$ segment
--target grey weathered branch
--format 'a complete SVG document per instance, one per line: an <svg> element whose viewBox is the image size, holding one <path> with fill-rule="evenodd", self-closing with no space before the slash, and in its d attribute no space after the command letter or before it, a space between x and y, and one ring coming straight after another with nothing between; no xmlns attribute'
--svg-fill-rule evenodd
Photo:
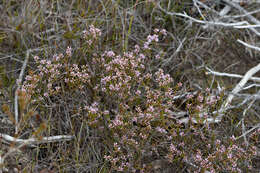
<svg viewBox="0 0 260 173"><path fill-rule="evenodd" d="M74 136L61 135L59 136L43 137L40 139L36 138L22 139L15 138L9 135L0 133L0 138L2 138L5 142L18 144L18 146L16 147L10 147L10 148L7 153L6 153L2 156L1 154L0 157L0 166L2 166L3 165L6 158L13 153L19 151L19 149L23 147L28 145L31 146L38 144L47 143L63 141L68 141L74 139ZM0 168L0 173L2 172L3 168Z"/></svg>
<svg viewBox="0 0 260 173"><path fill-rule="evenodd" d="M218 72L214 71L207 67L205 68L209 71L205 73L208 75L210 74L218 76L223 76L235 78L243 78L243 77L242 75L227 73ZM252 77L248 79L251 80L255 82L260 82L260 78L256 77Z"/></svg>
<svg viewBox="0 0 260 173"><path fill-rule="evenodd" d="M260 48L246 43L238 39L237 41L247 47L254 49L258 51L260 51Z"/></svg>
<svg viewBox="0 0 260 173"><path fill-rule="evenodd" d="M36 138L22 139L16 138L9 135L0 133L0 137L7 142L12 143L24 144L29 145L34 145L38 144L47 143L63 141L68 141L73 139L74 137L75 136L61 135L57 136L43 137L40 139Z"/></svg>
<svg viewBox="0 0 260 173"><path fill-rule="evenodd" d="M29 50L31 49L27 50L26 56L24 62L20 73L19 76L17 83L17 85L18 85L16 90L15 93L14 105L15 113L15 133L18 133L18 128L19 130L18 124L18 120L19 122L18 117L18 92L20 88L21 83L24 73L26 67L29 59L29 55L31 50Z"/></svg>
<svg viewBox="0 0 260 173"><path fill-rule="evenodd" d="M180 13L170 12L164 9L160 6L160 3L157 3L157 7L162 11L169 15L183 17L189 19L194 22L201 24L204 24L203 28L205 29L209 27L210 26L214 26L231 27L236 28L244 26L251 26L249 22L247 21L242 21L229 23L225 22L219 22L219 18L215 21L206 21L197 19L190 16L185 13ZM258 20L251 15L245 10L240 6L237 4L230 2L231 3L227 3L227 4L240 10L244 13L246 14L246 16L249 20L257 25L259 25L260 23ZM231 7L227 6L219 13L219 17L220 16L224 15L229 12L230 8ZM260 33L254 28L256 27L246 27L249 29L253 32L258 36L260 36Z"/></svg>
<svg viewBox="0 0 260 173"><path fill-rule="evenodd" d="M221 115L220 115L216 118L221 119L222 119L223 114L222 114L225 110L230 104L233 99L235 94L236 94L242 90L244 86L252 76L260 70L260 64L258 64L258 65L252 68L246 73L242 79L236 86L229 95L228 97L222 106L220 110Z"/></svg>
<svg viewBox="0 0 260 173"><path fill-rule="evenodd" d="M241 12L245 14L249 14L249 12L247 11L237 3L236 3L233 1L227 0L223 0L224 2L233 7L237 9ZM247 18L252 22L258 25L260 24L260 21L255 18L254 16L250 15L246 15Z"/></svg>

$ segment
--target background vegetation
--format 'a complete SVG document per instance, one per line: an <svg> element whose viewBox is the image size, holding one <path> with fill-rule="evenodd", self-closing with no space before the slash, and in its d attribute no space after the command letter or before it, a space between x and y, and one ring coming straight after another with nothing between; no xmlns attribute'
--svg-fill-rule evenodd
<svg viewBox="0 0 260 173"><path fill-rule="evenodd" d="M212 113L219 110L232 90L241 79L215 76L209 73L209 69L220 72L243 75L251 68L259 64L259 51L246 47L238 42L238 38L252 45L259 46L259 36L249 29L238 29L231 27L220 26L204 29L202 24L194 22L187 18L171 14L166 12L184 13L200 21L213 21L217 12L221 11L225 5L224 1L199 1L212 9L208 9L200 5L201 13L193 4L198 1L187 0L159 0L155 1L143 0L7 0L0 0L0 87L1 121L0 131L2 135L1 146L2 172L15 172L152 172L258 172L260 168L259 147L259 95L257 83L253 81L247 85L252 86L236 95L220 123L202 123L209 116L218 116ZM6 134L21 139L36 138L40 141L49 136L66 135L73 136L73 139L32 145L22 144L15 141L6 141L2 134ZM245 14L235 8L220 20L227 23L248 20ZM237 4L252 12L252 16L259 20L259 3ZM19 109L19 122L15 122L15 95L18 95ZM22 80L17 82L27 56L29 58ZM182 123L183 118L196 118L200 123ZM201 112L205 112L205 117L200 117Z"/></svg>

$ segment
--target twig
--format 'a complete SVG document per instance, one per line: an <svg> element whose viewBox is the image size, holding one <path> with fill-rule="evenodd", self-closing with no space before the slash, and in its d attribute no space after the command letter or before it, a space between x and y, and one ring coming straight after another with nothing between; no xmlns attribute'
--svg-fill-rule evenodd
<svg viewBox="0 0 260 173"><path fill-rule="evenodd" d="M244 87L243 90L245 90L249 89L253 87L260 87L260 85L258 84L251 84L251 85Z"/></svg>
<svg viewBox="0 0 260 173"><path fill-rule="evenodd" d="M243 8L237 3L235 3L229 0L223 0L224 2L233 7L239 10L239 11L245 13L243 14L247 14L250 13ZM246 17L252 22L258 25L260 24L260 21L259 21L254 17L251 15L247 15Z"/></svg>
<svg viewBox="0 0 260 173"><path fill-rule="evenodd" d="M54 142L65 141L71 140L75 137L74 136L70 136L62 135L58 136L44 137L41 139L36 138L22 139L18 139L13 137L9 135L0 133L0 137L4 139L7 142L12 142L20 144L18 147L11 147L7 153L3 156L0 155L0 166L4 166L3 165L5 160L8 156L14 152L18 151L18 150L24 146L29 145L38 144ZM3 168L3 167L0 168L0 173L2 172Z"/></svg>
<svg viewBox="0 0 260 173"><path fill-rule="evenodd" d="M18 116L18 92L20 89L20 87L24 73L26 67L29 59L29 54L31 50L29 50L31 49L27 50L26 57L25 59L20 73L19 76L17 83L17 85L18 85L16 90L15 93L14 107L15 109L15 132L17 135L19 127L18 126L19 117Z"/></svg>
<svg viewBox="0 0 260 173"><path fill-rule="evenodd" d="M247 47L254 49L258 51L260 51L260 48L246 43L242 41L239 39L237 41Z"/></svg>
<svg viewBox="0 0 260 173"><path fill-rule="evenodd" d="M252 79L252 76L260 70L260 64L258 64L258 65L250 69L245 75L242 79L236 86L229 95L225 102L222 105L220 109L220 115L216 118L221 120L224 112L225 112L226 109L230 104L233 99L235 94L236 94L243 89L244 86L251 77Z"/></svg>
<svg viewBox="0 0 260 173"><path fill-rule="evenodd" d="M229 27L240 26L245 24L249 24L248 23L247 21L243 21L234 23L227 23L219 22L209 21L205 21L197 19L194 18L189 16L185 13L182 14L182 13L169 12L165 10L161 7L159 3L158 2L157 7L164 12L169 15L178 16L190 19L191 20L194 22L202 24L214 25L221 26Z"/></svg>
<svg viewBox="0 0 260 173"><path fill-rule="evenodd" d="M238 26L234 26L234 28L244 29L245 28L255 28L260 27L260 24L256 25L250 25Z"/></svg>
<svg viewBox="0 0 260 173"><path fill-rule="evenodd" d="M235 78L243 78L243 76L242 75L234 74L227 73L217 72L212 70L207 67L205 68L209 71L205 73L207 74L206 75L212 74L216 76L225 76ZM252 77L248 79L253 81L257 82L260 82L260 78L256 77Z"/></svg>
<svg viewBox="0 0 260 173"><path fill-rule="evenodd" d="M180 42L180 43L178 47L174 53L170 58L166 59L164 63L161 65L164 66L169 63L176 54L180 52L180 51L183 47L183 43L186 41L186 37L181 41Z"/></svg>
<svg viewBox="0 0 260 173"><path fill-rule="evenodd" d="M199 121L195 118L190 118L192 119L188 118L182 118L180 121L179 119L179 123L187 124L190 120L194 123L197 124L207 124L218 123L222 120L215 118L210 117L212 118L207 118L202 121L203 122L197 122Z"/></svg>
<svg viewBox="0 0 260 173"><path fill-rule="evenodd" d="M222 116L223 118L225 112L233 99L234 95L235 95L240 91L242 90L244 86L250 78L252 78L253 75L260 70L260 64L258 64L258 65L249 70L242 79L232 91L229 95L225 102L222 105L219 111L213 113L213 114L217 114L219 115L215 118L210 117L205 119L202 123L204 124L207 123L218 123L222 120ZM180 121L180 123L185 123L185 124L189 122L190 118L182 118ZM191 118L191 121L194 123L199 123L196 118ZM203 112L202 112L200 116L203 116Z"/></svg>
<svg viewBox="0 0 260 173"><path fill-rule="evenodd" d="M243 135L245 132L245 125L244 120L247 112L251 107L253 103L254 103L256 99L253 99L249 105L243 112L243 117L241 121L242 123L242 129ZM248 147L249 143L247 140L246 135L245 134L244 139L245 143Z"/></svg>
<svg viewBox="0 0 260 173"><path fill-rule="evenodd" d="M240 26L242 26L246 25L246 26L250 25L249 22L245 21L242 21L233 23L229 23L214 21L205 21L193 18L194 17L188 16L184 11L183 15L182 13L178 13L172 12L167 11L160 6L159 1L156 6L162 11L169 15L176 16L178 16L190 19L192 21L201 24L206 24L203 27L204 29L209 27L210 25L213 26L234 27L233 28ZM259 23L259 21L251 15L248 14L247 17L253 22L258 25ZM260 34L254 27L250 27L249 29L254 32L257 36L260 36ZM224 11L220 12L223 14L227 13L230 10L228 6ZM241 7L244 10L241 10L247 14L248 12ZM235 8L240 8L236 6Z"/></svg>
<svg viewBox="0 0 260 173"><path fill-rule="evenodd" d="M193 0L193 3L194 5L197 9L201 17L205 20L206 20L205 16L203 15L200 9L197 4L199 2L197 0Z"/></svg>
<svg viewBox="0 0 260 173"><path fill-rule="evenodd" d="M47 137L42 137L41 139L35 138L24 139L20 139L13 137L9 135L0 133L0 137L7 142L20 143L18 144L32 145L46 143L57 142L62 141L66 141L71 140L75 137L73 136L63 135Z"/></svg>
<svg viewBox="0 0 260 173"><path fill-rule="evenodd" d="M260 0L251 0L253 1L249 0L228 0L234 3L238 3L245 2L247 4L260 3Z"/></svg>
<svg viewBox="0 0 260 173"><path fill-rule="evenodd" d="M22 79L24 75L25 69L28 63L30 53L36 51L40 51L46 49L46 47L42 47L44 48L28 49L26 52L26 56L22 66L21 71L19 75L19 77L17 81L17 88L15 92L14 106L15 112L15 132L17 135L19 127L18 125L19 119L19 115L18 98L18 92L20 89L22 83Z"/></svg>
<svg viewBox="0 0 260 173"><path fill-rule="evenodd" d="M260 123L259 123L253 127L249 130L245 132L240 136L235 138L236 140L241 138L242 137L246 136L247 134L258 128L260 128Z"/></svg>

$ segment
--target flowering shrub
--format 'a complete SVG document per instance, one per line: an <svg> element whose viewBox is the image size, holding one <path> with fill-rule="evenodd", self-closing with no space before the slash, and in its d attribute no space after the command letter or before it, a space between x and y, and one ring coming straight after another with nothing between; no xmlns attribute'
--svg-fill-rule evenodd
<svg viewBox="0 0 260 173"><path fill-rule="evenodd" d="M190 123L185 126L179 122L178 118L170 114L177 106L173 98L180 90L183 84L177 82L161 68L155 70L150 67L151 63L160 59L157 54L153 56L151 46L155 46L160 39L166 37L167 31L156 29L154 35L149 35L143 46L136 45L134 50L118 54L110 50L102 53L96 52L94 42L98 42L101 31L92 25L88 30L83 33L86 43L83 49L87 55L88 59L85 65L72 64L72 48L68 47L66 54L55 55L50 59L40 59L37 55L34 59L38 66L37 71L33 72L27 76L22 88L32 100L32 104L54 106L60 104L59 109L69 108L66 118L76 121L85 121L90 129L97 129L98 133L107 149L103 151L103 157L109 169L124 172L150 172L153 168L152 161L158 159L165 160L169 164L185 165L189 165L191 170L199 172L207 171L214 172L226 171L233 172L242 172L242 170L250 168L250 159L254 152L253 148L244 149L232 138L228 138L224 141L219 139L213 127L207 124L203 126L196 124ZM207 97L200 94L199 96L187 95L189 103L187 107L190 111L190 117L195 116L205 108L212 110L219 100L208 93ZM53 123L51 131L54 134L59 122Z"/></svg>

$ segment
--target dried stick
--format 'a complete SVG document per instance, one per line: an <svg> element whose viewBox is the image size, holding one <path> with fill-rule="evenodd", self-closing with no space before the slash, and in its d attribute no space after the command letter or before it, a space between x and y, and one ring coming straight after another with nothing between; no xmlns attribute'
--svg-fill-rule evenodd
<svg viewBox="0 0 260 173"><path fill-rule="evenodd" d="M209 27L210 26L218 26L227 27L231 27L235 28L241 26L250 26L249 22L247 21L243 21L231 23L224 22L212 21L205 21L193 18L194 17L188 16L184 11L183 15L182 13L178 13L172 12L167 11L160 6L159 1L156 6L162 11L169 15L176 16L178 16L190 19L192 21L201 24L205 24L205 26L203 26L204 29ZM258 25L259 23L260 22L256 19L245 10L242 11L247 14L246 16L252 21ZM250 30L254 32L257 36L260 36L260 33L253 27L249 27ZM228 6L227 7L227 8L222 11L221 10L221 15L225 14L226 13L230 10Z"/></svg>
<svg viewBox="0 0 260 173"><path fill-rule="evenodd" d="M244 21L233 23L216 22L212 21L205 21L193 18L194 17L189 16L185 13L179 13L171 12L167 11L161 7L159 3L157 3L157 7L164 12L169 15L176 16L178 16L190 19L192 21L197 23L204 24L219 26L230 27L239 26L247 24L250 24L246 21Z"/></svg>
<svg viewBox="0 0 260 173"><path fill-rule="evenodd" d="M9 135L0 133L0 137L7 142L20 143L18 144L32 145L46 143L57 142L62 141L66 141L71 140L75 137L74 136L62 135L57 136L43 137L41 139L35 138L24 139L20 139L13 137Z"/></svg>
<svg viewBox="0 0 260 173"><path fill-rule="evenodd" d="M18 126L19 119L19 115L18 98L18 92L20 89L22 83L22 79L24 75L25 69L27 65L29 60L29 56L31 52L44 50L45 48L44 46L43 48L29 49L26 51L26 56L22 66L21 71L19 75L19 78L17 80L17 88L15 92L14 106L15 116L15 133L18 134L19 124Z"/></svg>
<svg viewBox="0 0 260 173"><path fill-rule="evenodd" d="M14 107L15 111L15 132L17 135L19 127L18 126L18 120L19 122L18 115L18 92L20 89L20 87L24 73L26 67L29 59L29 54L31 50L29 50L31 49L27 50L26 57L25 59L20 73L19 76L17 83L17 85L18 85L16 90L15 93Z"/></svg>
<svg viewBox="0 0 260 173"><path fill-rule="evenodd" d="M223 0L224 2L233 7L239 10L239 11L244 13L245 14L249 14L249 12L247 11L237 3L233 2L229 0ZM253 16L251 15L247 15L246 17L252 22L258 25L260 24L260 21Z"/></svg>
<svg viewBox="0 0 260 173"><path fill-rule="evenodd" d="M207 74L206 75L212 74L216 76L225 76L235 78L243 78L243 76L241 75L236 74L226 73L217 72L212 70L207 67L205 68L209 71L205 73ZM256 77L252 77L248 79L251 80L255 82L260 82L260 78Z"/></svg>
<svg viewBox="0 0 260 173"><path fill-rule="evenodd" d="M260 48L246 43L238 39L237 41L247 47L254 49L258 51L260 51Z"/></svg>
<svg viewBox="0 0 260 173"><path fill-rule="evenodd" d="M240 136L235 138L236 140L240 138L245 136L256 129L260 128L260 123L259 123L253 127L249 130L245 132Z"/></svg>
<svg viewBox="0 0 260 173"><path fill-rule="evenodd" d="M58 136L44 137L41 139L36 138L22 139L18 139L13 137L9 135L0 133L0 137L4 139L6 142L10 142L17 143L20 145L16 147L11 147L7 153L3 156L0 155L0 166L3 166L4 162L4 161L8 156L14 152L18 151L18 150L24 146L29 145L38 144L54 142L65 141L71 140L75 137L73 136L62 135ZM0 173L3 171L3 167L0 167Z"/></svg>
<svg viewBox="0 0 260 173"><path fill-rule="evenodd" d="M244 86L252 76L260 70L260 64L258 64L258 65L252 68L246 73L242 79L236 86L229 95L228 97L222 106L220 110L220 115L216 118L221 120L224 112L225 112L226 109L230 104L233 99L235 94L236 94L242 90Z"/></svg>

